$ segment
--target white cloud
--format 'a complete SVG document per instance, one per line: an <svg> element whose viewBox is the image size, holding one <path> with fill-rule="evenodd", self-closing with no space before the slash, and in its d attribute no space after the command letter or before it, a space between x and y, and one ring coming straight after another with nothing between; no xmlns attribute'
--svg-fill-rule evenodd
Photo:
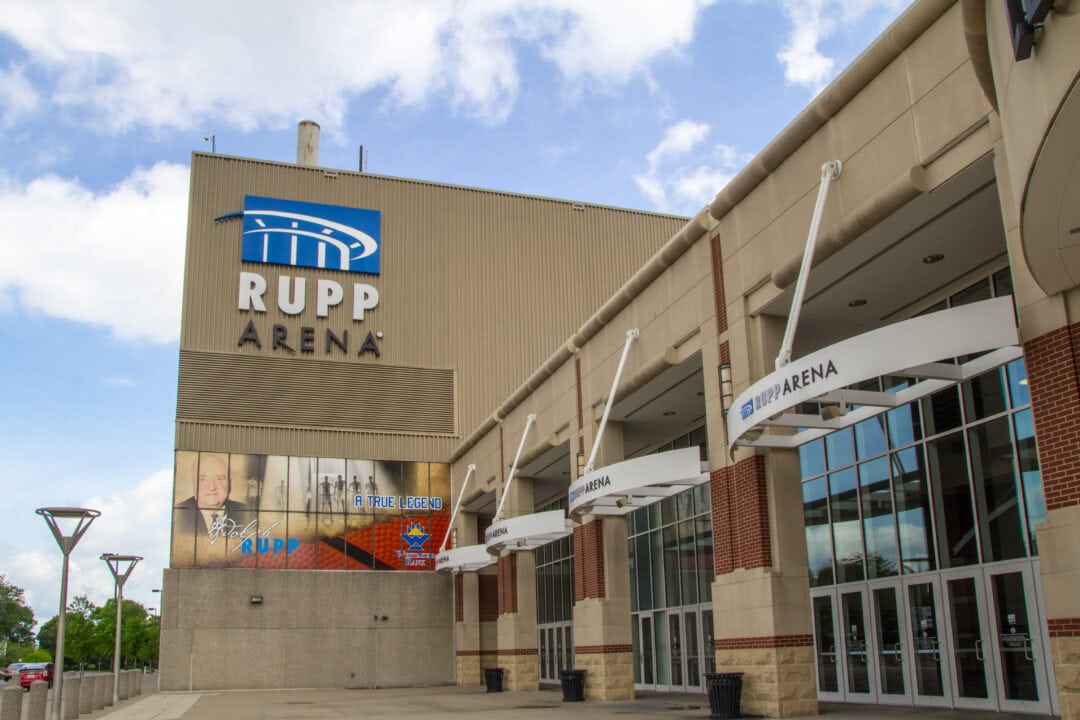
<svg viewBox="0 0 1080 720"><path fill-rule="evenodd" d="M0 18L0 33L8 34L55 83L49 100L59 106L87 110L98 125L121 129L136 125L198 129L205 120L220 119L244 129L287 126L300 117L317 117L330 134L340 129L348 97L372 90L386 90L391 104L420 105L441 92L461 113L495 123L505 119L516 101L520 83L516 57L531 48L554 65L569 84L619 84L647 71L650 62L677 53L690 42L702 9L716 0L627 1L605 0L460 0L436 3L419 0L340 0L312 4L274 3L252 0L223 3L198 0L181 5L124 0L86 0L73 4L52 0L10 0Z"/></svg>
<svg viewBox="0 0 1080 720"><path fill-rule="evenodd" d="M30 113L37 107L39 100L38 94L24 75L24 68L20 66L12 66L6 69L0 69L0 127L6 128L11 127L19 120Z"/></svg>
<svg viewBox="0 0 1080 720"><path fill-rule="evenodd" d="M188 167L161 162L149 169L138 169L118 185L102 193L93 193L76 181L48 175L21 186L0 176L0 273L0 311L22 309L60 318L106 326L116 338L171 342L178 338L188 187Z"/></svg>
<svg viewBox="0 0 1080 720"><path fill-rule="evenodd" d="M93 521L70 557L68 601L78 595L86 595L99 606L113 595L114 582L108 567L99 557L104 553L132 554L144 557L125 584L124 596L150 606L158 606L157 595L151 593L152 588L161 588L162 570L168 565L172 469L162 469L151 474L133 488L115 492L106 497L97 496L84 499L81 506L99 510L102 515ZM23 588L29 605L33 608L36 620L40 623L57 614L59 607L59 591L62 557L48 533L42 528L43 542L47 542L45 549L20 552L10 557L10 567L6 572L8 581Z"/></svg>
<svg viewBox="0 0 1080 720"><path fill-rule="evenodd" d="M836 60L823 53L820 46L836 32L839 26L852 26L874 10L887 10L885 17L890 19L903 7L909 4L911 0L841 0L837 3L824 0L782 0L783 10L792 26L783 46L775 57L784 67L786 81L790 84L802 86L818 92L833 79L836 68Z"/></svg>
<svg viewBox="0 0 1080 720"><path fill-rule="evenodd" d="M646 157L648 172L636 174L633 178L639 189L659 211L693 214L712 199L753 156L722 144L700 149L712 128L707 124L686 120L682 120L669 127L661 141Z"/></svg>

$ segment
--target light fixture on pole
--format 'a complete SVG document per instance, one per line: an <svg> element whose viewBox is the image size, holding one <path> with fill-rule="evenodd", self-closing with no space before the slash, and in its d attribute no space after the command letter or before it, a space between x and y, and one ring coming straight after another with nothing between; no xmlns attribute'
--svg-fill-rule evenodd
<svg viewBox="0 0 1080 720"><path fill-rule="evenodd" d="M101 515L99 510L73 507L45 507L34 511L45 519L63 555L59 609L54 664L55 674L51 712L50 716L51 720L61 720L62 689L64 672L64 653L66 622L67 586L70 554L95 518Z"/></svg>
<svg viewBox="0 0 1080 720"><path fill-rule="evenodd" d="M729 362L718 365L721 393L721 409L724 414L730 409L734 397L731 364Z"/></svg>
<svg viewBox="0 0 1080 720"><path fill-rule="evenodd" d="M114 677L113 700L115 706L119 701L120 644L121 640L123 587L138 561L144 559L140 556L128 555L121 555L113 553L101 554L101 559L107 563L115 581L116 619L113 670Z"/></svg>

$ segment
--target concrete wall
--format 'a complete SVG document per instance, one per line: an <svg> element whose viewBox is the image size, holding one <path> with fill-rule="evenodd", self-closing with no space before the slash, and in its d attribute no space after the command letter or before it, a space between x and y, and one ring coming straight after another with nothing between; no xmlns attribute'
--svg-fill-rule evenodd
<svg viewBox="0 0 1080 720"><path fill-rule="evenodd" d="M445 684L454 680L452 577L434 573L216 569L169 569L164 572L160 690L214 690L244 688L375 687ZM262 597L262 603L252 604L252 596Z"/></svg>

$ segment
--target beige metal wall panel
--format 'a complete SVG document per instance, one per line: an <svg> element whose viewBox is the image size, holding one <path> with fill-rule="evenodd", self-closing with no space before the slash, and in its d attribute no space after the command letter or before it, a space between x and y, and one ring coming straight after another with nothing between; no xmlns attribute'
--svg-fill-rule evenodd
<svg viewBox="0 0 1080 720"><path fill-rule="evenodd" d="M458 441L457 438L396 433L377 433L319 428L273 427L227 423L177 421L176 446L178 450L193 450L298 456L304 455L329 458L363 458L407 461L446 457Z"/></svg>
<svg viewBox="0 0 1080 720"><path fill-rule="evenodd" d="M297 426L375 431L449 434L454 432L454 374L452 370L431 369L369 364L356 366L327 361L233 355L182 350L180 354L180 373L185 379L178 396L177 420L242 423L249 422L277 426Z"/></svg>
<svg viewBox="0 0 1080 720"><path fill-rule="evenodd" d="M262 381L277 385L288 366L288 381L308 387L318 384L324 368L334 365L347 369L394 366L454 373L456 402L450 425L442 414L432 423L422 394L411 400L387 387L373 387L363 395L365 404L395 405L402 425L346 425L350 428L459 434L480 424L498 403L686 222L682 218L370 175L195 153L193 161L181 350L257 359L259 368L280 367ZM381 274L377 276L240 262L241 219L213 220L242 210L245 194L378 210L381 214ZM209 420L214 383L181 364L178 419ZM306 426L285 406L273 410L274 423L265 422L268 398L256 407L236 397L230 421L242 425L296 424ZM275 304L279 277L307 278L309 305L297 316L286 315ZM259 273L267 282L266 313L239 310L238 299L240 271ZM346 288L346 300L324 318L315 317L313 284L318 278L334 280ZM359 322L352 321L349 289L355 283L368 283L379 290L380 303ZM285 325L293 352L272 348L272 325ZM310 352L298 351L300 327L314 328L314 345ZM263 347L237 342L251 320ZM348 330L347 353L325 342L328 329L340 338ZM376 340L380 353L357 354L369 331ZM196 419L189 403L199 394L205 406Z"/></svg>

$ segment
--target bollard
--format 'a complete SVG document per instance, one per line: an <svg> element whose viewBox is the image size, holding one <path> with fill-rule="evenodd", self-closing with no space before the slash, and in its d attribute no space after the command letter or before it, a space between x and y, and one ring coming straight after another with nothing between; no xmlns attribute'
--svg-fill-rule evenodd
<svg viewBox="0 0 1080 720"><path fill-rule="evenodd" d="M49 695L49 691L48 684L44 681L36 681L30 684L29 693L29 697L26 716L26 720L45 720L46 714L46 701Z"/></svg>
<svg viewBox="0 0 1080 720"><path fill-rule="evenodd" d="M93 696L96 684L93 675L84 675L81 679L78 707L79 714L90 714L93 710Z"/></svg>
<svg viewBox="0 0 1080 720"><path fill-rule="evenodd" d="M126 671L120 671L119 677L120 679L117 687L118 699L121 700L125 700L129 698L128 689L128 681L129 673Z"/></svg>
<svg viewBox="0 0 1080 720"><path fill-rule="evenodd" d="M81 686L81 679L77 676L64 678L62 690L63 694L62 705L62 714L63 720L77 720L79 713L79 698Z"/></svg>
<svg viewBox="0 0 1080 720"><path fill-rule="evenodd" d="M107 707L113 705L114 675L110 673L103 676L107 679L104 697L104 705Z"/></svg>
<svg viewBox="0 0 1080 720"><path fill-rule="evenodd" d="M22 702L24 692L19 684L14 686L10 686L4 689L0 695L0 720L21 720Z"/></svg>
<svg viewBox="0 0 1080 720"><path fill-rule="evenodd" d="M105 696L107 684L106 676L103 674L93 676L93 711L103 709L105 702Z"/></svg>
<svg viewBox="0 0 1080 720"><path fill-rule="evenodd" d="M136 674L135 695L142 695L142 684L145 672L141 671Z"/></svg>
<svg viewBox="0 0 1080 720"><path fill-rule="evenodd" d="M137 670L129 670L127 673L127 690L128 698L132 698L136 696L135 687L136 676Z"/></svg>

